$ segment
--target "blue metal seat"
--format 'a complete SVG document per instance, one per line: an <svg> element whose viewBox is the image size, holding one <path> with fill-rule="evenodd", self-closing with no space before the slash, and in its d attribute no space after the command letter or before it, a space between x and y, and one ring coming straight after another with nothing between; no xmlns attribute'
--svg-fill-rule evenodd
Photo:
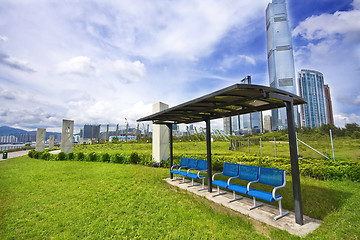
<svg viewBox="0 0 360 240"><path fill-rule="evenodd" d="M187 187L197 186L201 184L194 184L194 179L202 179L202 188L198 191L204 190L206 189L204 184L204 180L206 177L202 175L199 174L202 172L207 172L207 161L205 160L196 160L197 162L197 164L195 168L190 168L190 166L188 172L187 170L187 175L183 177L188 177L192 179L192 184ZM192 170L196 170L198 172L196 173L189 172Z"/></svg>
<svg viewBox="0 0 360 240"><path fill-rule="evenodd" d="M229 179L228 189L233 191L234 198L230 201L230 202L238 200L242 198L241 196L237 198L236 196L236 192L243 194L247 194L248 188L248 187L251 183L256 182L258 181L259 169L259 167L255 166L243 165L239 165L239 173L237 178L243 180L250 182L245 186L240 185L231 183L231 179Z"/></svg>
<svg viewBox="0 0 360 240"><path fill-rule="evenodd" d="M280 169L268 168L260 167L259 172L259 179L257 182L268 185L274 186L274 187L271 193L264 191L250 188L250 183L248 184L247 189L248 190L247 195L252 196L254 205L248 209L251 210L258 207L262 205L262 203L256 205L256 198L258 198L267 201L272 202L279 201L279 210L280 214L274 217L274 220L278 220L280 218L290 213L287 211L283 213L281 203L282 196L275 193L277 189L285 187L286 183L286 172Z"/></svg>
<svg viewBox="0 0 360 240"><path fill-rule="evenodd" d="M231 178L238 178L239 166L240 165L232 163L228 163L224 162L223 171L224 172L219 173L215 173L212 178L212 184L216 185L217 187L217 194L213 195L213 197L225 194L228 192L224 191L226 192L220 192L220 187L225 189L228 188L228 183ZM217 176L218 175L223 175L229 177L230 177L227 181L221 180L215 180L215 176Z"/></svg>
<svg viewBox="0 0 360 240"><path fill-rule="evenodd" d="M177 175L179 175L181 170L182 169L186 169L188 168L188 164L189 160L188 158L181 158L180 165L174 165L171 167L171 171L170 172L174 174L175 174L175 179L173 179L173 181L178 180L182 179L181 178L177 178Z"/></svg>

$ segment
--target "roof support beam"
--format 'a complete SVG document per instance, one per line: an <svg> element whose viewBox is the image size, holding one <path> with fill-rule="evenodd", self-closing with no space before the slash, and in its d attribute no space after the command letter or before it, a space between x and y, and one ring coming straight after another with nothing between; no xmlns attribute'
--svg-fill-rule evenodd
<svg viewBox="0 0 360 240"><path fill-rule="evenodd" d="M296 136L294 116L294 111L292 97L289 101L285 101L286 107L288 127L289 142L290 154L291 166L291 170L293 190L294 203L295 215L295 220L297 224L303 225L303 216L302 205L301 190L300 177L298 159L297 145Z"/></svg>
<svg viewBox="0 0 360 240"><path fill-rule="evenodd" d="M205 120L206 124L206 136L207 154L207 166L208 172L207 170L208 182L208 192L212 193L212 170L211 153L211 134L210 119L207 119Z"/></svg>
<svg viewBox="0 0 360 240"><path fill-rule="evenodd" d="M169 124L166 124L169 129L169 141L170 157L170 170L171 172L171 168L173 165L173 136L172 132L173 124L171 123L167 123ZM170 179L173 179L173 173L170 172Z"/></svg>

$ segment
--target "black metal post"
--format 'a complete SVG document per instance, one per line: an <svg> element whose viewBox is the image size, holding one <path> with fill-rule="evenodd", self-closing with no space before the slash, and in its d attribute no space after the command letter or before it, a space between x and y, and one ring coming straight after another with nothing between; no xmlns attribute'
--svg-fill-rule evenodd
<svg viewBox="0 0 360 240"><path fill-rule="evenodd" d="M286 105L287 117L288 128L289 142L290 153L291 165L291 170L293 186L294 207L295 211L295 220L297 224L303 225L303 216L302 205L301 190L300 179L298 159L297 144L295 127L294 116L294 112L293 101L285 101Z"/></svg>
<svg viewBox="0 0 360 240"><path fill-rule="evenodd" d="M212 171L211 154L211 134L210 123L210 119L207 119L205 120L206 124L206 134L207 152L207 163L208 173L207 171L208 179L208 192L212 192Z"/></svg>
<svg viewBox="0 0 360 240"><path fill-rule="evenodd" d="M173 165L173 141L172 128L173 124L169 123L171 124L167 124L167 125L169 129L169 139L170 147L169 145L170 151L170 170L171 172L171 168ZM173 173L170 172L170 179L173 179Z"/></svg>

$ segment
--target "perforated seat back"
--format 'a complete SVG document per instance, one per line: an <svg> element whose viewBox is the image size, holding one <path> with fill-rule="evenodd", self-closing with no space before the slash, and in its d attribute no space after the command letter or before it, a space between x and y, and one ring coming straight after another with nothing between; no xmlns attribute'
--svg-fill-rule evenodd
<svg viewBox="0 0 360 240"><path fill-rule="evenodd" d="M181 158L180 165L180 167L187 167L188 165L188 160L190 159L186 158Z"/></svg>
<svg viewBox="0 0 360 240"><path fill-rule="evenodd" d="M206 170L207 168L207 161L205 160L197 160L198 162L197 166L197 170Z"/></svg>
<svg viewBox="0 0 360 240"><path fill-rule="evenodd" d="M192 168L196 169L197 167L197 161L199 160L195 159L190 159L189 157L188 162L188 168Z"/></svg>
<svg viewBox="0 0 360 240"><path fill-rule="evenodd" d="M248 181L253 181L257 180L259 175L259 167L255 166L244 165L240 165L239 170L239 178Z"/></svg>
<svg viewBox="0 0 360 240"><path fill-rule="evenodd" d="M226 163L225 161L223 169L223 175L230 177L238 176L239 169L239 165L238 164L230 163Z"/></svg>
<svg viewBox="0 0 360 240"><path fill-rule="evenodd" d="M285 170L270 168L260 167L260 171L259 182L265 184L274 186L278 186L283 185L284 179Z"/></svg>

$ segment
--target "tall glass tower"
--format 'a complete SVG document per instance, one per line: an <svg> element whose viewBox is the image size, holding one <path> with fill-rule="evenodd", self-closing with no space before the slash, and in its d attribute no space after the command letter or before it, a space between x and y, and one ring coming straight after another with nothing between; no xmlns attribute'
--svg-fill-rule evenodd
<svg viewBox="0 0 360 240"><path fill-rule="evenodd" d="M328 123L327 119L326 102L325 88L323 74L319 72L311 70L301 70L298 76L300 95L302 97L307 101L307 104L301 105L301 112L302 126L314 128L315 127L319 127L323 124Z"/></svg>
<svg viewBox="0 0 360 240"><path fill-rule="evenodd" d="M292 93L297 94L296 84L292 41L287 11L286 0L273 0L268 6L266 10L266 21L267 43L268 70L270 87L281 89ZM272 130L278 130L287 128L287 120L285 108L279 109L272 110ZM298 127L299 124L297 106L294 107L295 122Z"/></svg>

